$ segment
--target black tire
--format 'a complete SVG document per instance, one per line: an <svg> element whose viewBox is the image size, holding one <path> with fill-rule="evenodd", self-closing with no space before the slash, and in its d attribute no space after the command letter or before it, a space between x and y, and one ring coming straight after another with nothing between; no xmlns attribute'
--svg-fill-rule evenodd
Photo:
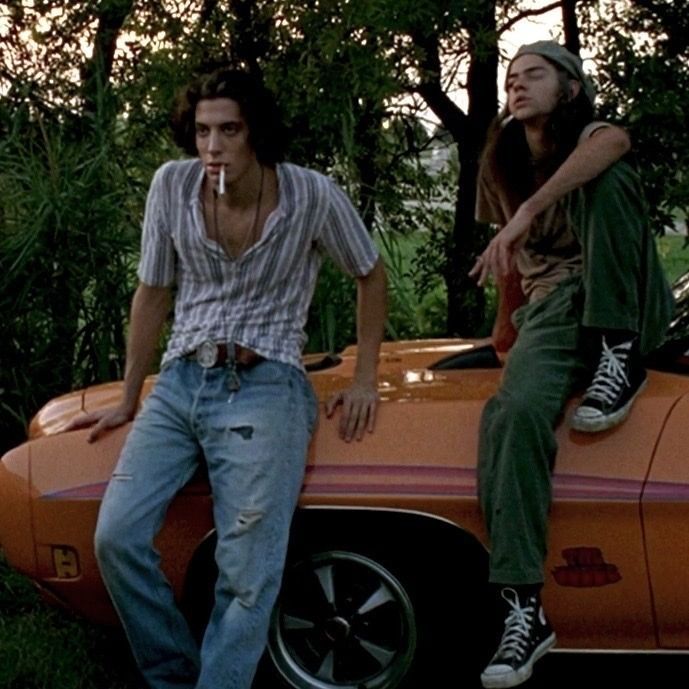
<svg viewBox="0 0 689 689"><path fill-rule="evenodd" d="M289 686L299 689L396 689L409 673L415 657L417 634L417 626L414 609L407 590L397 577L380 561L357 552L330 549L317 551L288 566L285 574L281 596L274 610L269 640L269 652L276 669Z"/></svg>
<svg viewBox="0 0 689 689"><path fill-rule="evenodd" d="M296 516L282 589L271 620L268 649L259 667L253 689L423 689L448 686L458 689L479 688L479 673L493 648L486 580L487 560L485 550L471 536L445 523L410 514L329 510ZM189 569L182 606L199 640L213 604L213 584L217 576L213 555L215 539L211 537L199 547Z"/></svg>
<svg viewBox="0 0 689 689"><path fill-rule="evenodd" d="M270 663L264 663L255 689L286 687L290 689L423 689L448 686L458 689L480 687L479 674L492 648L490 607L487 584L487 554L474 538L449 524L412 514L352 510L340 512L329 511L298 514L280 596L273 614L268 648ZM357 613L363 601L369 600L378 584L388 599L369 619ZM334 591L326 595L322 581L327 567ZM357 648L361 641L373 642L372 657Z"/></svg>

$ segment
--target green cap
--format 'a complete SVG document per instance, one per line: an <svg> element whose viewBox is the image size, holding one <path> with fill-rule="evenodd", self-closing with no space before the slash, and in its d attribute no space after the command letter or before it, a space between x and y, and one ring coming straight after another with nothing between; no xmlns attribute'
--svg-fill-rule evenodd
<svg viewBox="0 0 689 689"><path fill-rule="evenodd" d="M573 78L579 81L582 85L583 92L591 103L594 104L595 94L595 90L591 81L584 71L582 61L578 56L572 53L563 46L553 41L547 41L543 40L521 46L511 60L510 66L516 58L526 54L533 54L541 56L551 61L559 66L563 69Z"/></svg>

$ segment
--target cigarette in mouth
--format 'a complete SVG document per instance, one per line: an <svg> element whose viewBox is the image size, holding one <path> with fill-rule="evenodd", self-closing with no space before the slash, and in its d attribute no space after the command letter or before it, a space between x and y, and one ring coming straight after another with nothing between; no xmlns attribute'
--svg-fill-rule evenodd
<svg viewBox="0 0 689 689"><path fill-rule="evenodd" d="M224 195L225 193L225 170L224 166L222 166L220 171L219 180L219 186L218 191L219 195Z"/></svg>

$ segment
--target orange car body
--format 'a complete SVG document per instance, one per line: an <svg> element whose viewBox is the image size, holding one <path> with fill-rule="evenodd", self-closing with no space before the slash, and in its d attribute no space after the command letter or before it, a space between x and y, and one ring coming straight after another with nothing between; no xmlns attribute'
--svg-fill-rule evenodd
<svg viewBox="0 0 689 689"><path fill-rule="evenodd" d="M628 420L616 429L591 436L572 431L564 421L558 429L559 451L555 467L545 602L561 647L615 649L689 649L689 598L686 587L689 550L689 375L651 371L647 388L638 399ZM486 400L499 386L500 368L476 366L447 371L429 366L446 356L475 352L486 343L457 340L385 343L381 357L379 390L382 400L375 432L360 442L345 443L337 436L337 419L321 418L309 454L300 507L304 510L369 510L372 523L379 511L448 523L488 546L476 497L476 463L479 416ZM87 444L85 431L59 433L73 415L112 404L120 394L119 382L68 394L49 403L32 422L29 441L5 455L0 466L0 542L10 563L34 580L46 595L96 621L107 622L115 619L94 558L92 539L100 501L128 428L116 430L94 444ZM200 475L174 501L158 541L164 568L176 592L181 595L190 560L212 527L208 485ZM321 402L352 378L355 351L350 347L335 366L310 374Z"/></svg>

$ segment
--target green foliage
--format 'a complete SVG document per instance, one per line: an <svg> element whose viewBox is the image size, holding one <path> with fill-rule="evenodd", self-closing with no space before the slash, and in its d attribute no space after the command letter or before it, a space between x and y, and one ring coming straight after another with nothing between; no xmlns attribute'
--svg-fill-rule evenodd
<svg viewBox="0 0 689 689"><path fill-rule="evenodd" d="M124 689L138 685L136 673L123 636L119 630L100 629L72 617L64 611L46 608L39 599L35 590L29 581L9 568L0 554L0 689Z"/></svg>
<svg viewBox="0 0 689 689"><path fill-rule="evenodd" d="M0 341L0 379L3 441L8 443L20 439L23 425L42 403L56 394L97 381L121 377L124 354L124 329L134 277L139 221L145 191L118 152L113 133L96 128L78 138L65 124L39 117L27 117L21 129L14 130L0 148L0 309L8 326L8 335Z"/></svg>
<svg viewBox="0 0 689 689"><path fill-rule="evenodd" d="M312 4L288 0L281 3L280 20L274 37L280 49L274 61L266 65L266 81L277 93L291 129L290 160L328 171L336 165L350 181L358 177L357 162L367 161L379 172L383 161L377 160L386 100L398 92L391 50L393 34L370 21L371 13L379 3L352 3L345 0L330 0L319 2L317 9Z"/></svg>
<svg viewBox="0 0 689 689"><path fill-rule="evenodd" d="M668 234L658 238L657 245L660 258L669 282L673 282L689 270L689 245L686 236Z"/></svg>
<svg viewBox="0 0 689 689"><path fill-rule="evenodd" d="M356 296L355 286L352 280L344 275L330 260L325 260L321 270L310 310L306 329L308 340L305 352L327 352L334 353L340 351L354 340L356 336L355 310Z"/></svg>
<svg viewBox="0 0 689 689"><path fill-rule="evenodd" d="M422 90L452 123L444 141L469 152L490 107L489 89L464 112L446 97L468 81L467 58L490 58L497 30L489 18L494 6L482 0L305 0L245 0L233 3L172 0L147 2L79 2L13 2L0 9L0 17L7 25L0 68L0 305L7 316L9 334L0 345L0 403L4 444L15 443L27 418L53 393L121 375L125 323L137 251L137 232L146 188L154 168L177 153L165 133L173 93L194 73L230 61L260 73L277 94L293 133L289 158L333 175L350 193L386 256L390 281L389 337L443 335L448 329L448 303L453 304L456 332L484 335L491 322L494 294L488 293L487 307L465 277L464 262L485 239L471 219L471 155L464 160L461 190L457 164L431 174L425 165L434 142L419 123ZM626 3L578 3L583 39L598 57L596 64L605 116L620 118L632 132L655 220L660 227L687 204L687 107L686 18L667 0ZM355 340L353 283L326 266L316 292L308 324L309 349L336 350ZM496 12L501 23L514 21L525 5L499 1ZM92 54L83 50L84 41L100 49ZM438 91L420 88L437 82Z"/></svg>
<svg viewBox="0 0 689 689"><path fill-rule="evenodd" d="M424 130L409 131L406 120L400 119L391 123L388 140L395 136L406 136L408 148L418 152L414 158L409 157L396 171L395 177L387 182L396 189L384 195L380 205L379 239L389 276L390 310L388 332L392 338L438 337L446 333L447 291L442 277L447 265L446 248L452 233L454 213L454 198L457 181L457 164L454 158L448 162L436 161L439 155L445 153L447 142L441 134L436 137L429 137Z"/></svg>
<svg viewBox="0 0 689 689"><path fill-rule="evenodd" d="M689 63L686 57L689 46L686 11L680 10L681 3L673 3L666 0L651 0L643 3L618 3L610 2L582 5L582 26L591 49L600 57L596 61L602 117L620 121L631 132L633 151L639 167L653 222L658 232L673 224L678 209L686 212L689 208L689 132L685 123L689 110Z"/></svg>
<svg viewBox="0 0 689 689"><path fill-rule="evenodd" d="M444 283L437 274L433 275L432 280L424 283L420 289L416 287L419 277L415 270L415 262L426 244L426 237L422 234L399 235L393 232L382 231L378 237L388 274L389 290L389 313L387 327L387 333L391 339L412 339L422 337L439 337L444 334L447 305L447 297Z"/></svg>

